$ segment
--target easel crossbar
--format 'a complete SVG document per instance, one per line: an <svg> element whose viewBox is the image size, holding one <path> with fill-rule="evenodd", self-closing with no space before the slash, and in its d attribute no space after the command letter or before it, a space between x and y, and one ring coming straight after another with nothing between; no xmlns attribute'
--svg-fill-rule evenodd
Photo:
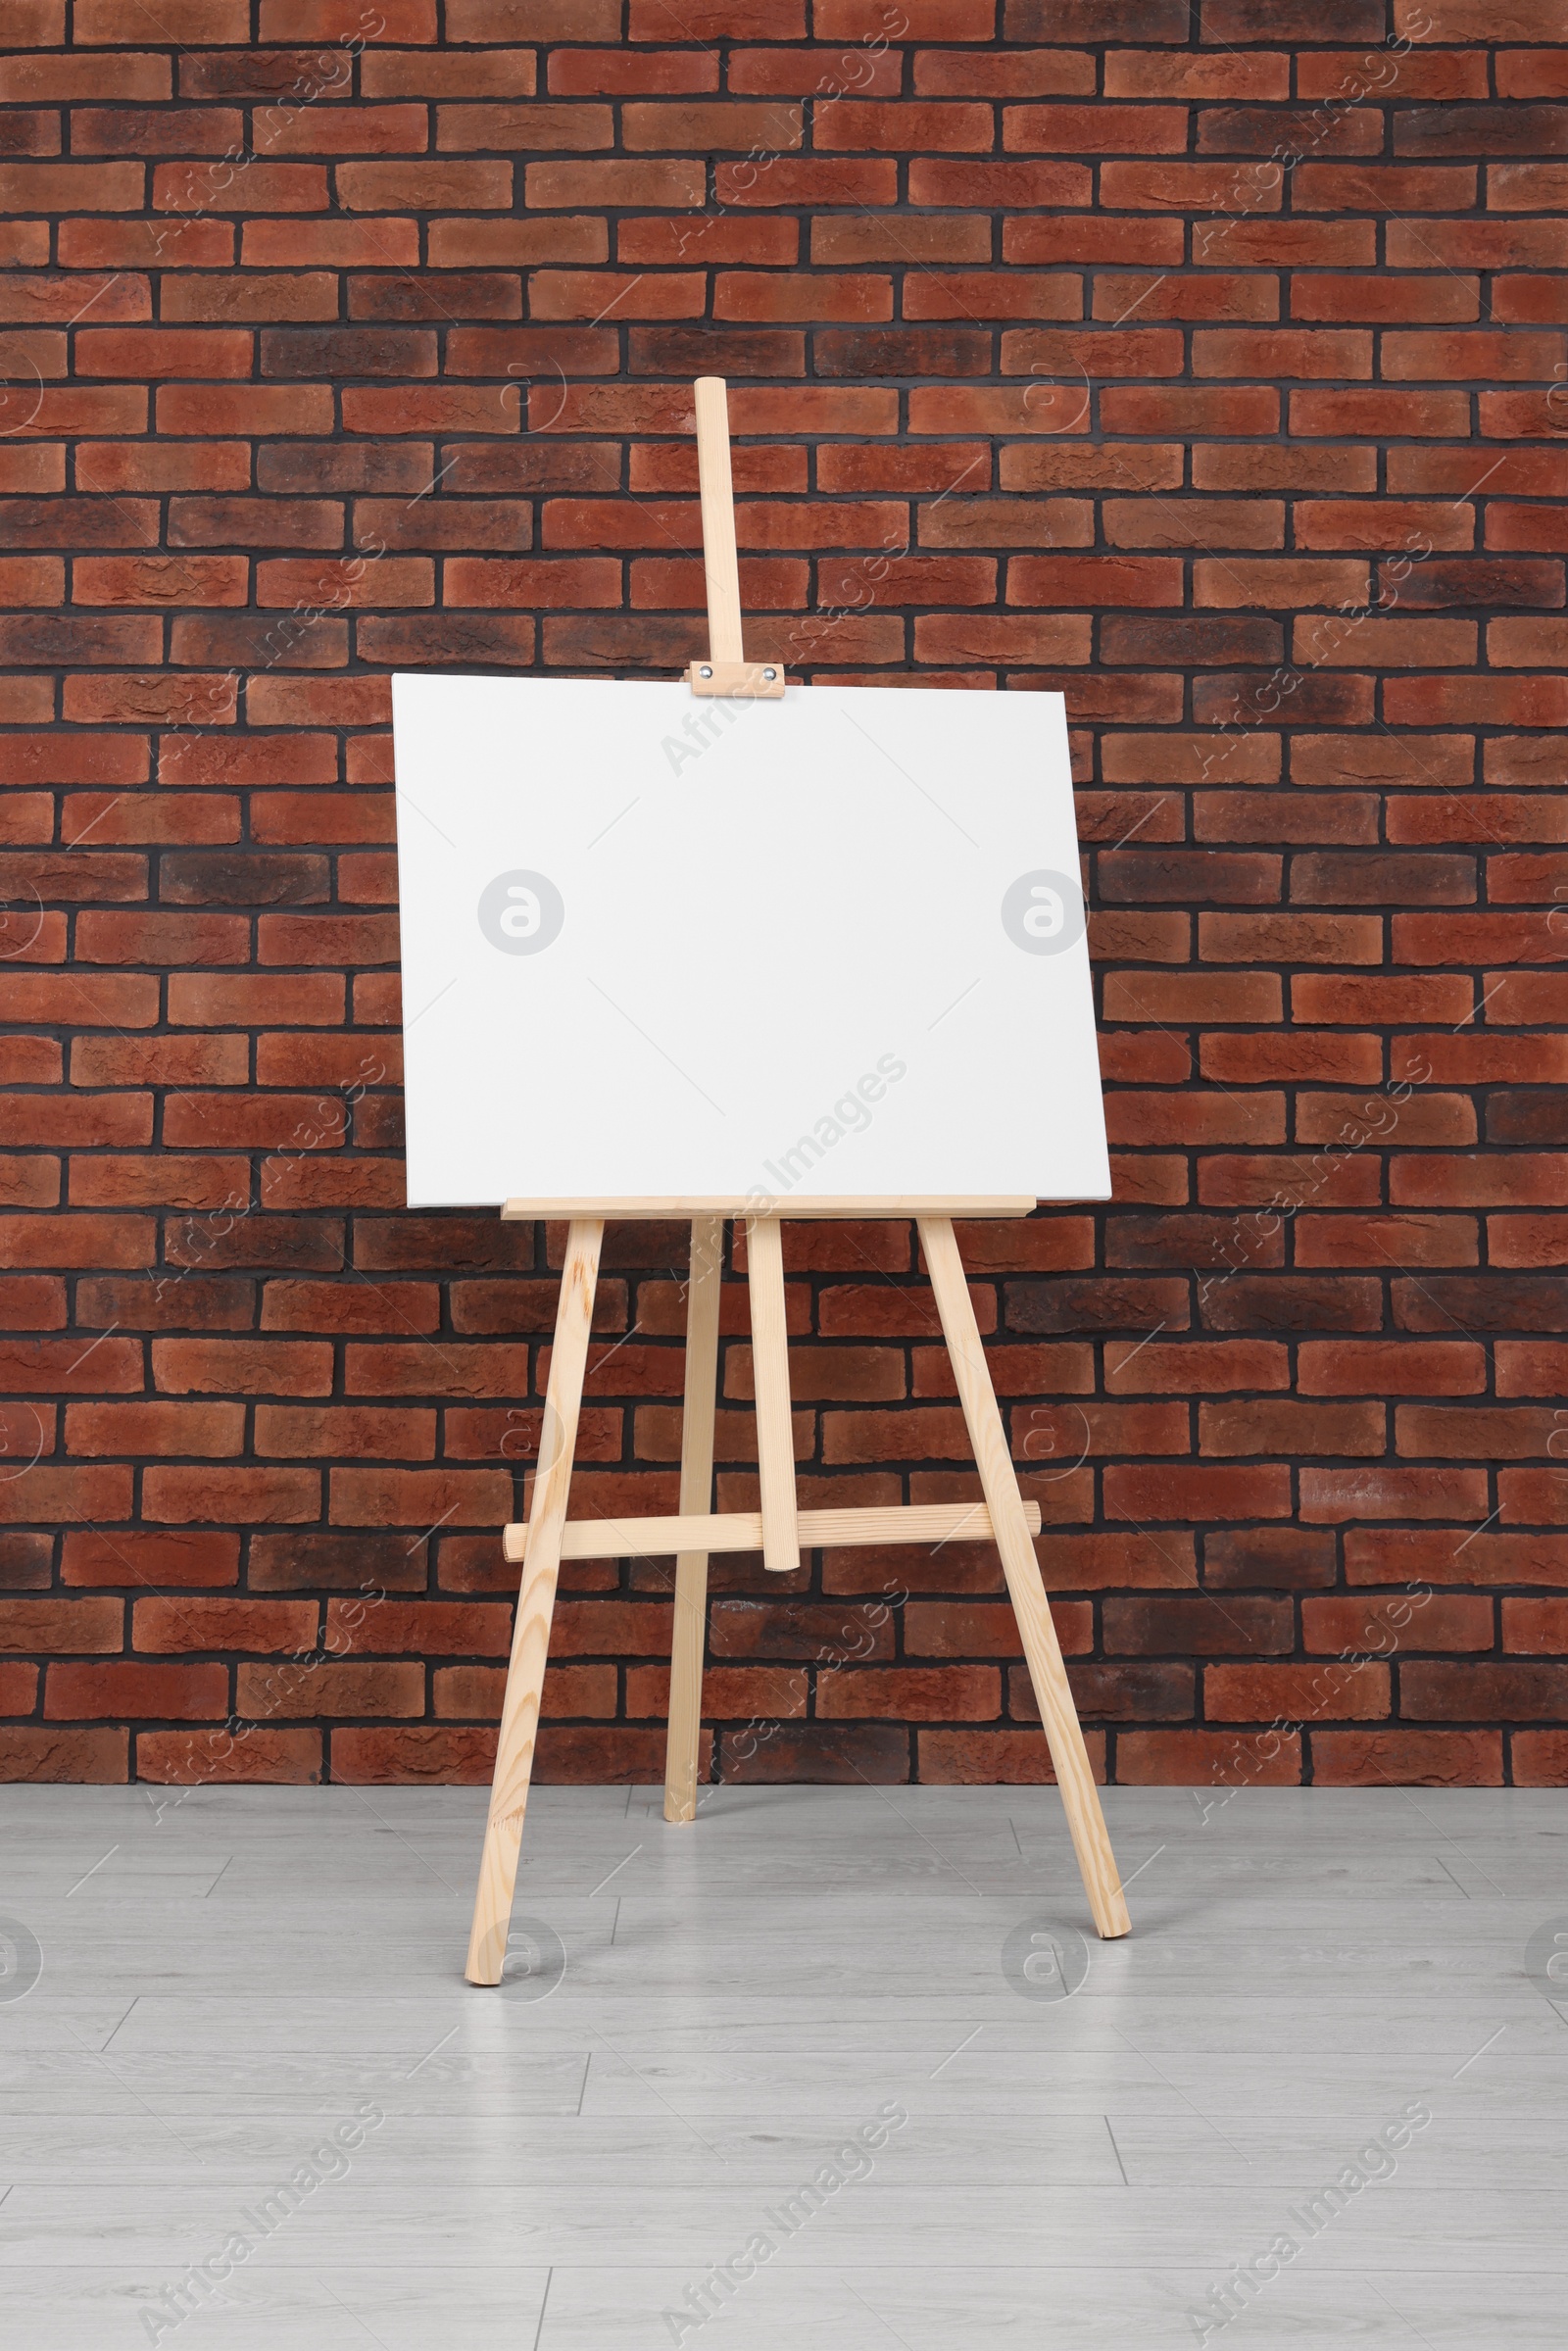
<svg viewBox="0 0 1568 2351"><path fill-rule="evenodd" d="M662 1517L568 1521L562 1531L561 1555L564 1559L662 1555L690 1551L710 1553L760 1551L764 1541L760 1511ZM799 1512L798 1523L801 1547L858 1547L897 1543L941 1543L951 1541L995 1541L990 1511L983 1502L947 1505L870 1506ZM528 1525L518 1522L504 1529L505 1557L513 1564L527 1559ZM1030 1536L1040 1533L1042 1520L1039 1502L1026 1501L1022 1507Z"/></svg>

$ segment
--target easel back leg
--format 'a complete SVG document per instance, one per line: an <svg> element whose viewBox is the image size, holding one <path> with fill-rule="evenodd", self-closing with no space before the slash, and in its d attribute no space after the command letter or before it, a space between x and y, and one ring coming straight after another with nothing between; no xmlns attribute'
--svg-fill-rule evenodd
<svg viewBox="0 0 1568 2351"><path fill-rule="evenodd" d="M723 1224L720 1218L700 1218L692 1223L681 1458L680 1508L682 1516L708 1513L711 1503ZM708 1552L686 1551L677 1554L665 1771L664 1819L672 1824L695 1820L708 1590Z"/></svg>
<svg viewBox="0 0 1568 2351"><path fill-rule="evenodd" d="M786 1308L780 1222L776 1216L757 1218L748 1226L748 1260L764 1570L791 1573L800 1567L793 1431L788 1368Z"/></svg>

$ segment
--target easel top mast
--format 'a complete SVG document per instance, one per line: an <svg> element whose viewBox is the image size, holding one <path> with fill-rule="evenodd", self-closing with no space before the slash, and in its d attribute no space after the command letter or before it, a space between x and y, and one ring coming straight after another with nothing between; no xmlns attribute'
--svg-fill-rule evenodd
<svg viewBox="0 0 1568 2351"><path fill-rule="evenodd" d="M726 385L721 377L702 377L694 384L706 589L710 634L710 660L692 662L687 673L693 694L706 698L781 699L786 687L781 665L750 663L745 659L733 498Z"/></svg>

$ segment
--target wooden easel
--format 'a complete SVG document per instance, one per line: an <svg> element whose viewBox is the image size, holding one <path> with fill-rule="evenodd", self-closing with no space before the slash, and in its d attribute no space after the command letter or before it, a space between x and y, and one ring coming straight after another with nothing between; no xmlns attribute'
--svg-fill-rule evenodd
<svg viewBox="0 0 1568 2351"><path fill-rule="evenodd" d="M466 1969L469 1983L495 1986L502 1977L561 1559L677 1554L663 1816L672 1824L695 1820L709 1555L760 1548L765 1571L797 1570L802 1547L985 1539L997 1543L1095 1925L1102 1938L1125 1935L1131 1925L1035 1553L1041 1511L1020 1494L955 1236L953 1218L1024 1216L1033 1198L848 1198L759 1204L757 1198L509 1199L505 1219L570 1219L529 1520L505 1529L505 1555L523 1569ZM781 1227L782 1218L914 1217L985 1497L983 1504L798 1511L792 1436ZM610 1217L690 1219L692 1237L678 1516L567 1521L566 1511L604 1226ZM710 654L687 672L693 694L766 700L783 697L783 668L744 660L724 380L704 377L694 387ZM721 1255L725 1220L746 1223L761 1505L758 1512L711 1513Z"/></svg>

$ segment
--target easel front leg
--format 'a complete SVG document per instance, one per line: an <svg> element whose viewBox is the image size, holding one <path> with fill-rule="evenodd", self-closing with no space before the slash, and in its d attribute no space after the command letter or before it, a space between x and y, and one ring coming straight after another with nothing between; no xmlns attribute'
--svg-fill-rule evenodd
<svg viewBox="0 0 1568 2351"><path fill-rule="evenodd" d="M951 1219L920 1219L919 1233L964 1415L1058 1785L1096 1928L1103 1939L1127 1935L1131 1924L1028 1527Z"/></svg>
<svg viewBox="0 0 1568 2351"><path fill-rule="evenodd" d="M723 1219L703 1217L692 1223L679 1504L682 1516L708 1514L710 1505L713 1459ZM677 1554L665 1771L664 1819L671 1824L695 1820L708 1583L708 1552L688 1551Z"/></svg>
<svg viewBox="0 0 1568 2351"><path fill-rule="evenodd" d="M483 1986L501 1983L534 1750L604 1228L601 1221L575 1221L569 1226L528 1527L528 1537L466 1966L467 1981Z"/></svg>

